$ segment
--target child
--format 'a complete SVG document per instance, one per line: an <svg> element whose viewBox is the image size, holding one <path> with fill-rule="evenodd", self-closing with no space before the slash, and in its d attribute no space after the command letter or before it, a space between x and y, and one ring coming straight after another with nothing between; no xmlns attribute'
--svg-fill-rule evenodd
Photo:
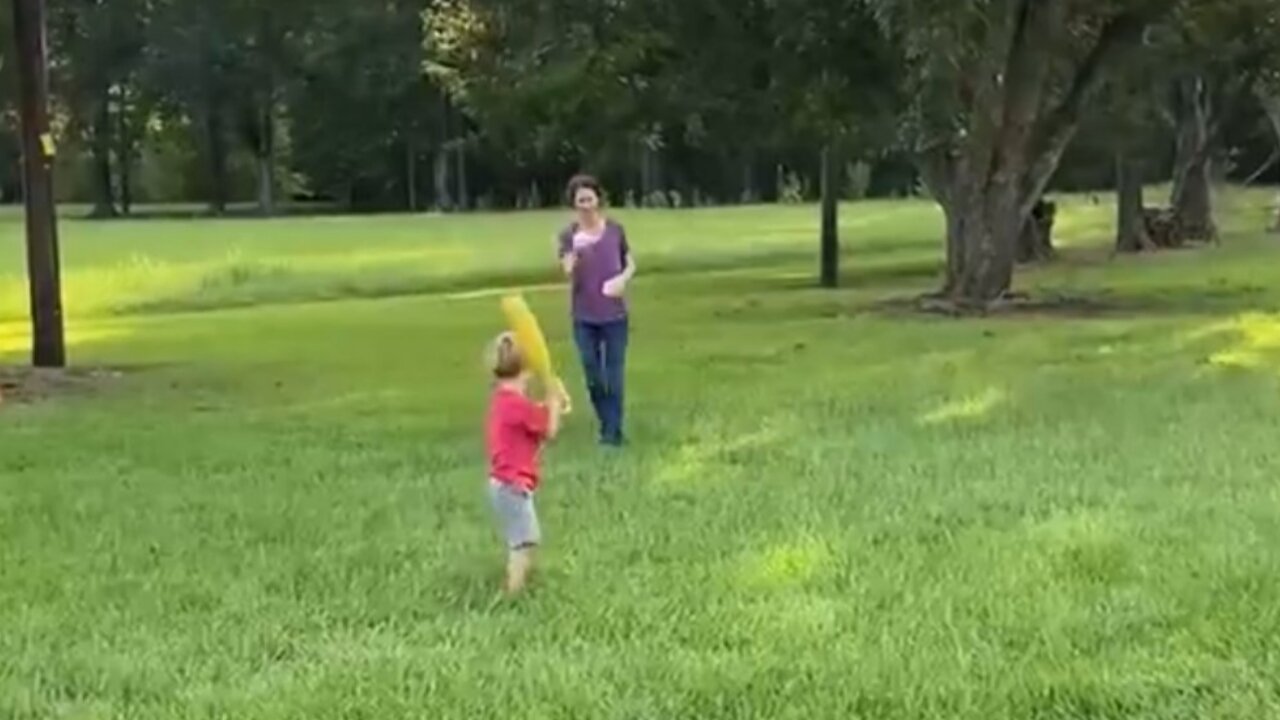
<svg viewBox="0 0 1280 720"><path fill-rule="evenodd" d="M540 480L538 455L542 445L557 435L567 402L563 387L544 388L545 404L534 403L527 395L529 376L513 335L505 332L495 340L490 349L490 366L496 381L488 412L486 428L489 463L489 493L492 506L507 543L509 552L504 590L508 596L514 596L523 589L533 562L533 554L540 541L540 530L533 499Z"/></svg>

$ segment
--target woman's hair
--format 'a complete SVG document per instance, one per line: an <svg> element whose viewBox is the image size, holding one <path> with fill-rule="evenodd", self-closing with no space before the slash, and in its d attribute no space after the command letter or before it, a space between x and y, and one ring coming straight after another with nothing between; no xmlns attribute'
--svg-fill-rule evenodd
<svg viewBox="0 0 1280 720"><path fill-rule="evenodd" d="M519 377L523 369L523 359L513 335L508 332L504 332L491 341L486 353L486 363L493 375L498 379L507 380Z"/></svg>
<svg viewBox="0 0 1280 720"><path fill-rule="evenodd" d="M583 189L589 189L593 191L602 202L603 200L603 191L599 180L593 176L588 174L577 174L570 179L567 185L566 194L567 202L571 205L575 204L576 197L579 191Z"/></svg>

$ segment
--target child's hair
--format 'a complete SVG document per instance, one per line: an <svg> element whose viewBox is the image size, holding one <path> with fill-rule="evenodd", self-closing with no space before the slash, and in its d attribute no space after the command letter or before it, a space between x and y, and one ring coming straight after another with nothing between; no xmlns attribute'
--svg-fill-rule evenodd
<svg viewBox="0 0 1280 720"><path fill-rule="evenodd" d="M523 359L512 333L504 332L491 342L487 354L487 364L490 370L496 378L504 380L514 379L520 375L524 368Z"/></svg>

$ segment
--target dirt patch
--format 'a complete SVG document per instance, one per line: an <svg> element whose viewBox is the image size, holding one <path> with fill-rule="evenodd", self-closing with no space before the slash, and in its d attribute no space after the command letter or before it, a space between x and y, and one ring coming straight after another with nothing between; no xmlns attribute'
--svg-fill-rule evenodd
<svg viewBox="0 0 1280 720"><path fill-rule="evenodd" d="M0 366L0 412L7 406L30 404L64 396L81 396L94 393L123 376L123 372L117 369L100 367L59 369L38 369L26 367Z"/></svg>

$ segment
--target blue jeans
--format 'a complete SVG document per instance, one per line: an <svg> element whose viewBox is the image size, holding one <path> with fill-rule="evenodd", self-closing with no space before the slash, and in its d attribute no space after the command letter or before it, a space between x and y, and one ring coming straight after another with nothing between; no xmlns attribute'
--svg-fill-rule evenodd
<svg viewBox="0 0 1280 720"><path fill-rule="evenodd" d="M629 321L624 319L603 323L575 321L574 332L590 397L600 424L600 441L605 444L616 445L623 443L623 410L625 361L629 332Z"/></svg>

